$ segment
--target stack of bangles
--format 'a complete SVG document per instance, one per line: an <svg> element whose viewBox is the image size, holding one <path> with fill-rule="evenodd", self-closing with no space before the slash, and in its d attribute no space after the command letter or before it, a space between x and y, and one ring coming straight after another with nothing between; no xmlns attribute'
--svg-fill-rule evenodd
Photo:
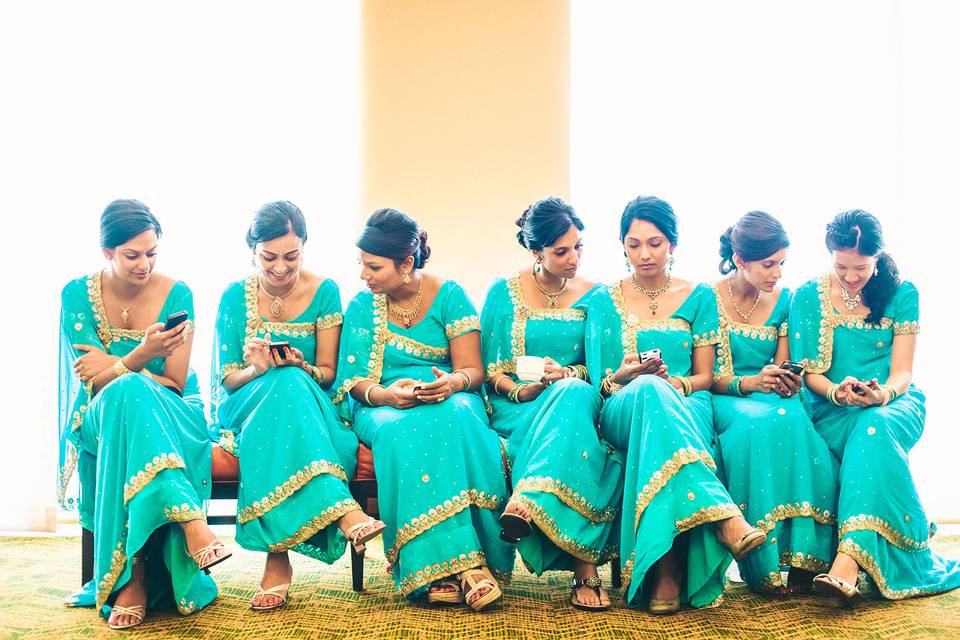
<svg viewBox="0 0 960 640"><path fill-rule="evenodd" d="M674 376L680 383L682 388L681 393L685 396L689 396L693 391L692 387L692 383L688 376Z"/></svg>
<svg viewBox="0 0 960 640"><path fill-rule="evenodd" d="M743 376L734 376L728 381L727 388L727 394L742 397L746 397L750 395L750 393L745 393L742 389Z"/></svg>
<svg viewBox="0 0 960 640"><path fill-rule="evenodd" d="M880 405L881 406L885 406L894 400L900 395L894 387L890 385L880 385L880 389L884 394L884 398ZM826 395L827 399L833 404L837 406L842 406L836 397L837 392L840 386L839 384L831 384L828 388Z"/></svg>
<svg viewBox="0 0 960 640"><path fill-rule="evenodd" d="M323 387L324 378L322 369L316 366L305 363L303 365L304 370L311 375L312 378L316 381L319 386Z"/></svg>
<svg viewBox="0 0 960 640"><path fill-rule="evenodd" d="M520 393L527 387L528 387L530 383L518 383L508 392L507 397L511 402L519 404L521 402L519 398Z"/></svg>
<svg viewBox="0 0 960 640"><path fill-rule="evenodd" d="M381 389L385 389L384 385L378 383L375 383L368 385L363 394L363 398L364 404L370 407L373 407L372 401L370 399L370 394L373 389L377 387Z"/></svg>
<svg viewBox="0 0 960 640"><path fill-rule="evenodd" d="M609 374L601 381L601 393L608 397L611 396L622 388L623 386L613 381L613 374Z"/></svg>
<svg viewBox="0 0 960 640"><path fill-rule="evenodd" d="M470 390L473 385L472 377L469 372L461 370L456 370L452 372L451 377L455 376L461 379L463 386L461 391L466 391Z"/></svg>
<svg viewBox="0 0 960 640"><path fill-rule="evenodd" d="M127 374L134 373L133 371L126 366L121 358L114 363L113 368L116 377L120 377ZM139 373L153 380L157 380L155 376L144 367Z"/></svg>

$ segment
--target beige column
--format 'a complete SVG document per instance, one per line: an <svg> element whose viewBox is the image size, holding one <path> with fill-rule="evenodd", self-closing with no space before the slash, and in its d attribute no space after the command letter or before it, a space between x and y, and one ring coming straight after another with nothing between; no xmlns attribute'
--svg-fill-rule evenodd
<svg viewBox="0 0 960 640"><path fill-rule="evenodd" d="M517 242L514 222L530 202L550 194L569 196L569 4L567 0L364 0L362 11L363 72L363 219L376 208L391 206L412 215L428 232L433 254L427 270L463 283L478 306L491 280L529 262Z"/></svg>

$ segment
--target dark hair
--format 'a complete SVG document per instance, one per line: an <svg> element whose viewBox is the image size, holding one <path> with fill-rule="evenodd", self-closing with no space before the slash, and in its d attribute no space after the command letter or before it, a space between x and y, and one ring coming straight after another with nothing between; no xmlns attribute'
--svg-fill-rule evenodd
<svg viewBox="0 0 960 640"><path fill-rule="evenodd" d="M572 206L559 197L553 196L540 200L530 205L515 223L520 229L517 234L518 242L525 248L533 250L541 250L545 247L552 246L558 238L568 231L571 225L575 226L578 230L584 230L584 225Z"/></svg>
<svg viewBox="0 0 960 640"><path fill-rule="evenodd" d="M656 196L639 196L627 204L621 216L620 225L620 240L623 241L633 221L638 220L650 222L660 230L668 240L671 245L676 245L678 241L677 218L670 204Z"/></svg>
<svg viewBox="0 0 960 640"><path fill-rule="evenodd" d="M371 214L356 244L361 250L374 255L390 258L398 265L409 256L414 256L414 268L421 269L429 258L431 251L427 243L427 232L421 229L416 221L406 214L391 208L378 209Z"/></svg>
<svg viewBox="0 0 960 640"><path fill-rule="evenodd" d="M743 216L720 237L720 255L722 259L719 268L721 274L726 274L737 269L733 259L734 255L738 255L745 261L761 260L789 246L789 240L785 230L780 222L768 213L761 211L750 211Z"/></svg>
<svg viewBox="0 0 960 640"><path fill-rule="evenodd" d="M296 235L305 243L307 239L307 230L304 216L300 209L290 201L275 201L261 206L256 212L246 235L246 241L250 249L254 249L256 244L284 236L291 232Z"/></svg>
<svg viewBox="0 0 960 640"><path fill-rule="evenodd" d="M894 261L883 249L882 229L879 220L873 215L865 211L856 209L840 213L827 225L825 243L830 251L854 249L862 256L876 257L877 274L873 276L863 288L863 303L871 309L866 321L872 323L879 323L900 282L898 270Z"/></svg>
<svg viewBox="0 0 960 640"><path fill-rule="evenodd" d="M108 204L100 216L100 244L102 248L111 249L123 244L139 234L152 229L159 238L162 234L160 223L150 211L147 205L135 199L117 199Z"/></svg>

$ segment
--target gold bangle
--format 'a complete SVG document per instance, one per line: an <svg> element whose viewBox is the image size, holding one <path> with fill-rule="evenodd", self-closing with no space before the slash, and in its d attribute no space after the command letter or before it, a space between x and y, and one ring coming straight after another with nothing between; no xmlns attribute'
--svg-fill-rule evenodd
<svg viewBox="0 0 960 640"><path fill-rule="evenodd" d="M508 394L508 399L513 402L519 404L521 401L519 397L520 393L530 384L526 383L518 383Z"/></svg>
<svg viewBox="0 0 960 640"><path fill-rule="evenodd" d="M370 407L374 406L371 401L369 396L372 390L376 387L385 388L384 386L378 383L373 383L367 387L363 394L364 404Z"/></svg>
<svg viewBox="0 0 960 640"><path fill-rule="evenodd" d="M508 377L504 374L499 374L499 375L494 382L494 390L497 395L504 396L505 394L499 390L499 384L504 381Z"/></svg>
<svg viewBox="0 0 960 640"><path fill-rule="evenodd" d="M123 362L121 357L113 364L113 369L117 377L122 376L126 374L133 373L131 369L129 369Z"/></svg>
<svg viewBox="0 0 960 640"><path fill-rule="evenodd" d="M836 406L841 406L836 397L836 393L839 388L840 384L831 384L827 391L826 396L829 401Z"/></svg>
<svg viewBox="0 0 960 640"><path fill-rule="evenodd" d="M680 381L682 389L682 394L685 396L690 396L693 390L692 387L692 383L688 376L677 376L677 379Z"/></svg>
<svg viewBox="0 0 960 640"><path fill-rule="evenodd" d="M464 384L462 391L468 391L472 386L472 376L468 372L461 370L455 370L452 375L456 375L460 377Z"/></svg>
<svg viewBox="0 0 960 640"><path fill-rule="evenodd" d="M312 377L314 378L318 385L322 387L324 380L323 372L321 368L310 364L310 372Z"/></svg>
<svg viewBox="0 0 960 640"><path fill-rule="evenodd" d="M608 397L612 395L622 389L622 385L618 384L613 381L613 374L609 374L611 375L606 376L601 383L601 392L605 393Z"/></svg>

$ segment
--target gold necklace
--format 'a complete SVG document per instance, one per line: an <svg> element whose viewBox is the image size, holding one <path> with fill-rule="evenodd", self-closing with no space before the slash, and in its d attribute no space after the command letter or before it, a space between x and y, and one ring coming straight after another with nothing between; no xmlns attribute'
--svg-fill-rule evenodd
<svg viewBox="0 0 960 640"><path fill-rule="evenodd" d="M740 308L736 301L732 286L732 278L729 278L727 284L728 292L734 308L743 320L744 322L748 322L749 318L758 306L761 296L761 291L757 289L757 296L755 301L749 312L745 314Z"/></svg>
<svg viewBox="0 0 960 640"><path fill-rule="evenodd" d="M121 321L125 326L128 322L129 316L129 311L134 308L136 300L144 288L142 287L135 295L132 302L129 306L125 307L120 303L119 297L113 287L109 276L106 277L108 286L121 309L121 313L120 315Z"/></svg>
<svg viewBox="0 0 960 640"><path fill-rule="evenodd" d="M260 290L264 292L267 296L273 299L270 305L270 313L271 317L277 320L283 315L285 308L284 299L290 296L295 290L299 282L299 271L298 269L294 283L290 290L281 296L272 294L267 290L265 285L262 280L258 277L258 282L260 286Z"/></svg>
<svg viewBox="0 0 960 640"><path fill-rule="evenodd" d="M408 328L411 326L413 320L419 316L421 310L422 294L422 286L423 280L421 276L418 286L418 289L413 304L410 308L403 308L396 304L391 300L389 295L387 295L388 307L389 314L392 315L403 322L405 327Z"/></svg>
<svg viewBox="0 0 960 640"><path fill-rule="evenodd" d="M542 287L536 275L536 269L535 267L531 270L537 290L546 298L549 308L554 309L558 308L557 300L565 290L568 282L567 278L561 278L562 282L559 289L555 292L551 292Z"/></svg>
<svg viewBox="0 0 960 640"><path fill-rule="evenodd" d="M840 287L840 294L845 306L848 311L853 311L861 304L862 298L861 293L858 292L855 296L851 296L847 291L845 287L841 284Z"/></svg>
<svg viewBox="0 0 960 640"><path fill-rule="evenodd" d="M636 271L631 276L631 282L636 291L650 298L649 307L653 316L655 316L659 305L656 298L670 290L672 283L672 275L668 274L665 285L657 289L649 290L641 286L636 279Z"/></svg>

